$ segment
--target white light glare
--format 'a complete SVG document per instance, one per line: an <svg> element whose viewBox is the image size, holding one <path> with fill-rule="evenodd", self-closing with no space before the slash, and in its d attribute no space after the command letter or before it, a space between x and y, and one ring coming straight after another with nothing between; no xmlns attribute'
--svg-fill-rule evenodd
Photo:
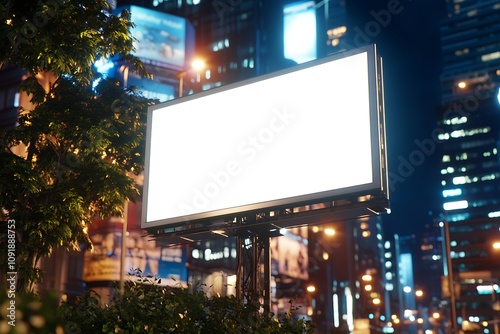
<svg viewBox="0 0 500 334"><path fill-rule="evenodd" d="M500 211L496 211L488 213L488 217L491 218L495 218L500 217Z"/></svg>
<svg viewBox="0 0 500 334"><path fill-rule="evenodd" d="M449 211L453 210L456 210L468 208L468 201L466 200L462 200L460 201L448 202L443 204L444 211L445 210Z"/></svg>

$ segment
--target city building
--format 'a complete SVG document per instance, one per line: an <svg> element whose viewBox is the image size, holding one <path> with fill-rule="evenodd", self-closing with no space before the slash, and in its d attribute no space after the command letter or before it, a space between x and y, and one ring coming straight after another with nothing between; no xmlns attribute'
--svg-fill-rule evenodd
<svg viewBox="0 0 500 334"><path fill-rule="evenodd" d="M453 277L448 286L452 310L458 319L454 327L462 329L498 333L498 325L493 322L498 316L497 296L500 291L500 254L493 246L500 238L500 161L498 152L500 144L500 107L498 98L500 73L500 3L493 1L456 1L447 1L447 18L442 22L441 31L442 53L442 104L438 111L438 121L434 141L438 142L441 155L441 176L443 213L440 218L444 227L449 226L449 238L445 239L450 249L444 253L450 258L451 268L447 273Z"/></svg>

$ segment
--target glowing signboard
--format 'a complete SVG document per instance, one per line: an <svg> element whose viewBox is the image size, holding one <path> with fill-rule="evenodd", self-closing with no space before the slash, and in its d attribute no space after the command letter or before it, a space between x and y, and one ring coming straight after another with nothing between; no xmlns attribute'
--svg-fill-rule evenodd
<svg viewBox="0 0 500 334"><path fill-rule="evenodd" d="M299 203L312 202L319 199L365 192L377 192L383 187L381 147L382 143L377 75L377 59L374 45L354 51L298 65L293 68L149 107L142 228L179 225L199 220L212 219L238 213Z"/></svg>
<svg viewBox="0 0 500 334"><path fill-rule="evenodd" d="M191 24L184 18L157 11L135 6L120 7L119 10L128 9L131 13L131 21L136 25L132 30L132 35L136 40L134 43L135 50L134 55L142 59L145 63L177 69L184 69L189 60L194 52L194 30Z"/></svg>

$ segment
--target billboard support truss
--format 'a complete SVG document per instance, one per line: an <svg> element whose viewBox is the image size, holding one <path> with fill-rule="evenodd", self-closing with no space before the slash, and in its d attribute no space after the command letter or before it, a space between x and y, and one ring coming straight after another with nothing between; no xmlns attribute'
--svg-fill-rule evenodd
<svg viewBox="0 0 500 334"><path fill-rule="evenodd" d="M237 242L237 264L236 273L237 277L236 284L236 296L238 300L249 302L261 302L264 312L269 313L271 309L271 262L270 247L269 247L271 235L267 232L262 233L254 230L247 230L240 231L236 238ZM261 266L263 270L258 270Z"/></svg>

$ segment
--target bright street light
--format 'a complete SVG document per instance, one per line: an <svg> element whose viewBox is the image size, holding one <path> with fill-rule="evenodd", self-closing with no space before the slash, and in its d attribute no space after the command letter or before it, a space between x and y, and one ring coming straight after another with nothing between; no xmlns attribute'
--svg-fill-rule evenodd
<svg viewBox="0 0 500 334"><path fill-rule="evenodd" d="M203 60L199 59L194 59L191 63L190 67L183 71L179 72L178 76L179 80L179 97L183 97L183 89L184 77L188 71L193 70L198 73L202 71L206 66L205 62Z"/></svg>
<svg viewBox="0 0 500 334"><path fill-rule="evenodd" d="M311 293L314 292L315 292L316 288L314 287L316 286L310 285L308 286L307 286L306 290Z"/></svg>
<svg viewBox="0 0 500 334"><path fill-rule="evenodd" d="M198 72L204 69L206 65L204 61L200 59L196 59L192 61L191 66L191 67L193 70Z"/></svg>

